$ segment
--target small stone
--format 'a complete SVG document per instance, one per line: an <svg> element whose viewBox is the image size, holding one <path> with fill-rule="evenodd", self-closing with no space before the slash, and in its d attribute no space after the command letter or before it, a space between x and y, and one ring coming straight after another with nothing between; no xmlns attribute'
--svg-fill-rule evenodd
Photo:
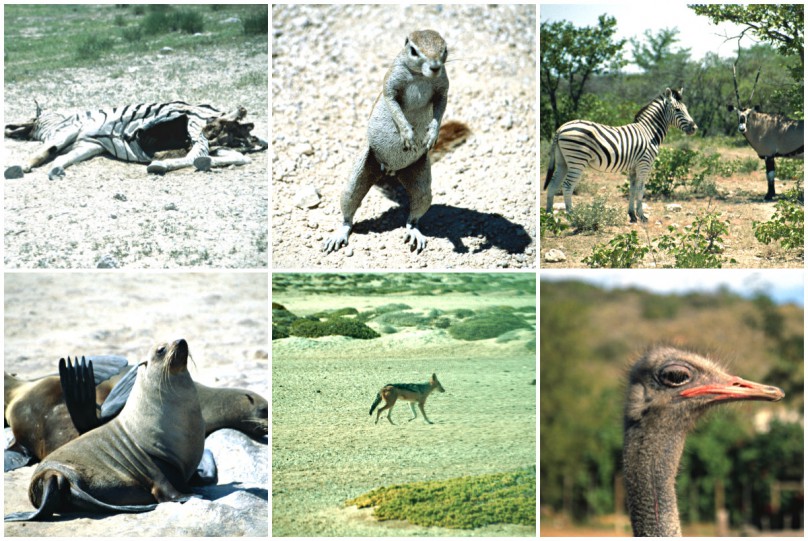
<svg viewBox="0 0 808 541"><path fill-rule="evenodd" d="M665 205L666 210L670 212L681 212L683 208L681 204L673 203Z"/></svg>
<svg viewBox="0 0 808 541"><path fill-rule="evenodd" d="M162 208L166 211L177 211L178 209L177 205L174 203L172 202L167 204Z"/></svg>
<svg viewBox="0 0 808 541"><path fill-rule="evenodd" d="M112 256L108 254L105 254L98 260L96 268L103 269L113 269L119 267L119 262Z"/></svg>
<svg viewBox="0 0 808 541"><path fill-rule="evenodd" d="M545 254L544 258L546 262L551 263L561 262L566 261L566 256L564 252L558 249L551 249Z"/></svg>
<svg viewBox="0 0 808 541"><path fill-rule="evenodd" d="M321 201L321 195L315 186L309 184L302 187L301 188L295 197L295 206L302 209L309 209L317 207Z"/></svg>

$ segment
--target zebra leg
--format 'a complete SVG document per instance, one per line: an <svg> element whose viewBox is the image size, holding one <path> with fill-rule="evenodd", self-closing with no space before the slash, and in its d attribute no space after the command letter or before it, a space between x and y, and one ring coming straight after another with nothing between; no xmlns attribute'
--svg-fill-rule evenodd
<svg viewBox="0 0 808 541"><path fill-rule="evenodd" d="M65 169L70 166L106 152L103 147L95 142L91 141L81 141L72 147L70 151L65 154L57 156L53 161L53 165L48 174L49 180L54 180L65 176Z"/></svg>
<svg viewBox="0 0 808 541"><path fill-rule="evenodd" d="M575 187L583 172L583 170L578 168L569 168L566 173L566 177L562 184L562 192L564 197L565 207L567 214L571 213L573 209L572 202L572 197Z"/></svg>
<svg viewBox="0 0 808 541"><path fill-rule="evenodd" d="M646 180L650 174L650 168L646 169L644 168L641 170L635 171L635 181L631 183L634 185L634 198L633 202L636 206L636 215L632 215L632 202L630 199L629 214L632 222L636 222L638 217L642 223L648 222L648 220L644 213L643 206L644 187Z"/></svg>
<svg viewBox="0 0 808 541"><path fill-rule="evenodd" d="M545 212L552 214L554 197L558 190L559 186L565 178L568 171L568 167L560 153L556 155L555 162L556 168L549 184L547 187L546 201Z"/></svg>
<svg viewBox="0 0 808 541"><path fill-rule="evenodd" d="M431 164L427 153L413 164L398 172L399 179L406 190L409 197L410 210L406 225L405 243L409 244L412 250L420 253L426 245L426 237L418 230L418 221L429 208L432 200L431 187Z"/></svg>
<svg viewBox="0 0 808 541"><path fill-rule="evenodd" d="M637 216L635 210L635 202L637 191L637 179L636 170L633 169L629 171L629 181L630 185L629 190L629 201L628 212L630 219L631 223L637 223Z"/></svg>
<svg viewBox="0 0 808 541"><path fill-rule="evenodd" d="M775 190L775 162L773 157L766 157L765 160L766 172L768 187L767 193L764 198L765 201L770 201L774 199L776 195Z"/></svg>
<svg viewBox="0 0 808 541"><path fill-rule="evenodd" d="M32 169L40 166L52 160L64 149L75 142L80 130L76 129L66 133L62 133L59 138L45 141L33 155L28 159L26 164L22 166L17 165L8 167L4 173L5 179L15 179L22 178L26 173L30 173Z"/></svg>
<svg viewBox="0 0 808 541"><path fill-rule="evenodd" d="M230 149L219 148L210 155L197 157L193 162L194 167L200 171L208 171L212 168L216 167L239 166L245 165L251 162L249 158L238 152Z"/></svg>

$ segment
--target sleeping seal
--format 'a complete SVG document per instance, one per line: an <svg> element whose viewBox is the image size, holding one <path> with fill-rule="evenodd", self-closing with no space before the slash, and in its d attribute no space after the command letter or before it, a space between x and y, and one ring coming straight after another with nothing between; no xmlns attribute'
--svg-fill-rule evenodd
<svg viewBox="0 0 808 541"><path fill-rule="evenodd" d="M187 369L188 347L186 340L181 340L155 347L148 365L139 369L134 387L122 412L112 420L66 444L48 455L35 470L29 488L29 498L37 511L13 513L5 517L5 521L21 521L47 518L54 513L75 510L110 512L141 512L153 509L158 503L170 501L185 501L190 498L188 483L203 455L205 426L195 385Z"/></svg>

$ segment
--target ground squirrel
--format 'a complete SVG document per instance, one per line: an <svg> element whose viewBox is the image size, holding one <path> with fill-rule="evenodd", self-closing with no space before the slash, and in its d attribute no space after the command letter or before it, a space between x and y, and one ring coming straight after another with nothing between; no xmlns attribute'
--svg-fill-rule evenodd
<svg viewBox="0 0 808 541"><path fill-rule="evenodd" d="M434 30L413 31L406 39L404 48L394 60L384 79L382 92L374 105L368 124L367 144L356 161L347 185L341 196L343 222L335 234L325 241L323 251L328 253L348 244L354 214L369 190L384 175L395 176L405 188L410 202L410 212L407 220L405 242L420 253L427 241L417 227L418 221L431 205L431 164L428 152L437 141L441 122L446 107L449 83L445 68L448 51L444 39Z"/></svg>

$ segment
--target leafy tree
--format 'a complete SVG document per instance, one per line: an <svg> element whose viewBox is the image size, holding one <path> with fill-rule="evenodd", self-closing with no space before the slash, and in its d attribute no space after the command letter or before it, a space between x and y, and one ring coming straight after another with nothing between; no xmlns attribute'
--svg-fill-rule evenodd
<svg viewBox="0 0 808 541"><path fill-rule="evenodd" d="M543 136L550 137L553 131L566 121L574 117L580 106L580 102L590 77L618 69L626 63L622 58L622 49L626 40L613 40L617 25L616 19L603 14L598 19L598 25L578 28L568 21L542 22L540 29L541 44L540 55L540 81L543 99L545 98L553 124L552 126L543 122L542 131Z"/></svg>
<svg viewBox="0 0 808 541"><path fill-rule="evenodd" d="M655 34L650 30L645 31L645 41L631 39L634 62L649 76L645 79L652 87L648 90L652 93L660 91L659 85L664 84L670 86L682 86L684 81L690 55L690 49L682 48L674 51L673 46L680 40L677 38L678 28L664 28Z"/></svg>
<svg viewBox="0 0 808 541"><path fill-rule="evenodd" d="M728 39L739 39L750 33L763 42L772 45L782 56L797 59L787 68L794 82L779 92L791 103L792 113L800 113L796 116L802 117L804 100L804 4L760 4L740 5L728 4L726 5L690 5L696 14L707 16L715 24L722 22L731 22L744 27L738 36L728 36Z"/></svg>

